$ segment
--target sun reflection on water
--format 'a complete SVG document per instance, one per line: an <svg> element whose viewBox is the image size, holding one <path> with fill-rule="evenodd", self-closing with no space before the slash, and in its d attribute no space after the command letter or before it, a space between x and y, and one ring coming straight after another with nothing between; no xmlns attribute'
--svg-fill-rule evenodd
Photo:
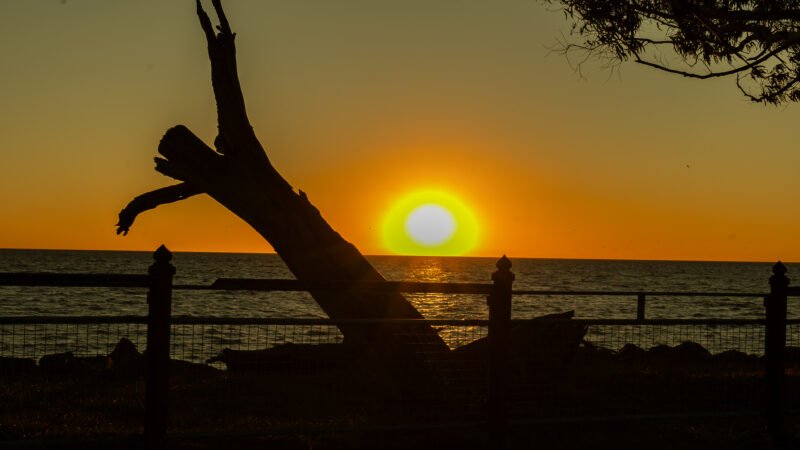
<svg viewBox="0 0 800 450"><path fill-rule="evenodd" d="M488 311L484 295L477 295L432 293L408 293L404 296L413 304L426 319L483 319L488 318ZM468 265L456 258L434 257L416 257L412 258L404 258L402 270L396 266L393 275L407 281L426 282L440 282L445 283L470 281L459 277L454 279L453 274L462 275L469 270ZM437 326L438 333L450 347L454 348L484 336L486 332L485 327L469 326Z"/></svg>

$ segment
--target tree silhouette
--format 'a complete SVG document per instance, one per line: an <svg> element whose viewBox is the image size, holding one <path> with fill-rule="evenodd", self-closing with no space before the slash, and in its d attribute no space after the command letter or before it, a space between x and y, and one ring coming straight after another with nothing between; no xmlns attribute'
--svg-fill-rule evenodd
<svg viewBox="0 0 800 450"><path fill-rule="evenodd" d="M321 289L310 290L310 294L332 319L395 318L422 319L421 314L400 294L373 293L358 291L358 281L385 281L357 249L332 229L302 191L296 192L271 164L252 128L246 113L244 98L238 77L233 33L219 0L211 1L219 19L216 33L208 16L198 0L197 13L208 44L212 83L217 105L218 131L213 150L182 124L169 129L160 141L155 169L162 174L182 182L135 197L120 213L117 233L127 234L137 215L160 205L179 201L197 194L208 194L251 226L272 245L294 275L301 281L321 282L332 281L350 283L352 290L336 291ZM428 349L445 351L447 347L431 327L423 324L401 330L396 326L340 325L346 343L364 348L395 349L408 349L410 344L425 344Z"/></svg>
<svg viewBox="0 0 800 450"><path fill-rule="evenodd" d="M800 100L800 2L796 0L544 0L550 3L561 3L566 16L575 20L571 34L580 36L582 42L565 44L563 51L584 51L586 56L597 56L613 65L628 60L664 71L692 78L704 79L729 76L735 78L737 86L743 94L753 101L774 104Z"/></svg>

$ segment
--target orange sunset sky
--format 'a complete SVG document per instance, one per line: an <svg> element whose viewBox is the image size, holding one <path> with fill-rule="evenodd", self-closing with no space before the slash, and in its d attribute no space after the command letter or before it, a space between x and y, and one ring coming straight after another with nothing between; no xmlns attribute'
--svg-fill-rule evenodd
<svg viewBox="0 0 800 450"><path fill-rule="evenodd" d="M768 107L749 103L729 80L693 81L625 63L613 74L593 62L583 67L582 80L564 56L549 51L570 28L562 14L536 0L457 0L377 2L368 0L228 0L225 7L237 38L240 74L250 118L274 165L294 187L302 189L336 229L366 254L389 253L380 236L381 220L394 203L405 194L423 189L439 189L456 196L472 209L480 228L480 239L469 255L530 257L713 260L800 260L800 208L794 205L800 191L799 105ZM116 214L133 196L173 182L154 172L152 160L162 133L174 124L184 124L210 144L216 132L216 116L204 39L191 0L160 1L48 0L3 0L0 4L0 152L0 248L43 248L152 250L162 243L177 251L271 252L271 248L239 219L203 195L141 215L126 238L115 235Z"/></svg>

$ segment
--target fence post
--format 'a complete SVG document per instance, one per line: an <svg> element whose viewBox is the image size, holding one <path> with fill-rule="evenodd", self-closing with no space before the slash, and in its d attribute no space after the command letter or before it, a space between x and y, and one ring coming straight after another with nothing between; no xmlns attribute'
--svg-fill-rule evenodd
<svg viewBox="0 0 800 450"><path fill-rule="evenodd" d="M487 398L489 434L492 449L505 449L506 445L508 418L508 396L507 385L509 365L511 338L510 328L511 322L512 285L515 276L510 270L512 263L505 255L496 262L497 271L492 274L493 286L492 291L487 300L489 308L489 316L488 339L489 343L488 394Z"/></svg>
<svg viewBox="0 0 800 450"><path fill-rule="evenodd" d="M146 366L146 390L144 435L147 449L157 449L164 448L167 428L167 407L170 334L172 286L172 279L175 272L174 266L170 262L172 255L163 244L153 254L155 262L149 267L151 282L147 297L148 307L147 347Z"/></svg>
<svg viewBox="0 0 800 450"><path fill-rule="evenodd" d="M777 446L782 446L785 442L784 416L785 412L784 392L785 374L784 359L786 340L787 294L790 280L785 275L787 271L786 267L779 261L772 268L773 274L769 279L770 293L765 299L764 303L766 310L765 343L766 414L767 418L768 431L773 442Z"/></svg>

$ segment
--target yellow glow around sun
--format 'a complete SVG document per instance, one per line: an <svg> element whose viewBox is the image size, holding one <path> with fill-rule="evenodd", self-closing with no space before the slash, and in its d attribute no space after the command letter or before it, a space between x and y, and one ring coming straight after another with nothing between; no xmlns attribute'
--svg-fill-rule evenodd
<svg viewBox="0 0 800 450"><path fill-rule="evenodd" d="M476 219L468 207L456 197L441 191L433 190L415 192L402 198L394 204L385 216L382 229L384 246L391 251L398 254L415 255L434 255L451 256L462 255L470 251L478 242L478 227Z"/></svg>

